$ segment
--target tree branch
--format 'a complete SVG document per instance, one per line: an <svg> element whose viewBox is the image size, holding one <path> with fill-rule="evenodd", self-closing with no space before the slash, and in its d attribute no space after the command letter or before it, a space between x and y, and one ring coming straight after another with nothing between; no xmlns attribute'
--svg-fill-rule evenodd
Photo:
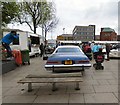
<svg viewBox="0 0 120 105"><path fill-rule="evenodd" d="M32 29L32 27L27 21L23 21L30 27L31 31L35 31Z"/></svg>
<svg viewBox="0 0 120 105"><path fill-rule="evenodd" d="M33 17L34 16L34 12L32 10L30 6L30 3L29 5L27 1L26 4L28 8L30 11L31 16Z"/></svg>

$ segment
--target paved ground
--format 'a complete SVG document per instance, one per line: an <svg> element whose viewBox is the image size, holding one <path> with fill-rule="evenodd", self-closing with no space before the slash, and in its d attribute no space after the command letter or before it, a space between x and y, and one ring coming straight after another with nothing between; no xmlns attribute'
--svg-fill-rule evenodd
<svg viewBox="0 0 120 105"><path fill-rule="evenodd" d="M59 90L54 92L51 91L51 84L33 84L34 88L33 86L34 90L31 92L27 92L27 84L21 85L23 84L18 84L17 81L25 77L26 75L31 74L48 74L52 72L49 72L44 69L44 63L46 62L41 59L43 58L37 57L35 58L31 58L31 65L26 65L19 67L12 71L3 75L2 78L2 85L0 85L0 89L2 89L2 98L0 98L3 102L4 103L68 103L66 104L75 103L118 103L118 60L105 61L104 63L105 69L103 70L95 70L92 66L90 70L86 70L82 80L84 80L80 85L81 90L74 90L74 85L73 83L59 84L57 84L57 87L59 87ZM93 63L93 62L94 61L90 62Z"/></svg>

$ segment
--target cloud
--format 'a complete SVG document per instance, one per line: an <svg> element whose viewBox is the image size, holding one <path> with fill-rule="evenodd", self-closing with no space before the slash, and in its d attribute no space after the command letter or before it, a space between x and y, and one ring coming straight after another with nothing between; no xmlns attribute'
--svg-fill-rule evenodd
<svg viewBox="0 0 120 105"><path fill-rule="evenodd" d="M95 24L96 26L96 33L97 35L101 33L100 32L101 27L110 27L114 29L115 29L116 32L118 32L118 25L120 28L120 4L119 0L49 0L54 2L56 6L56 14L59 19L59 25L58 23L57 28L52 31L53 32L48 33L47 38L51 38L51 34L54 39L58 36L56 35L61 35L63 32L63 28L65 28L65 33L71 34L72 32L72 31L76 25L83 25L87 26L91 24ZM40 28L36 30L40 35L41 33ZM29 28L26 29L26 27L21 26L23 30L24 29L29 30ZM119 1L119 5L118 4ZM119 10L118 8L119 7ZM120 31L119 32L120 34Z"/></svg>
<svg viewBox="0 0 120 105"><path fill-rule="evenodd" d="M108 27L115 28L116 32L117 31L118 23L118 0L83 0L65 0L67 1L61 0L55 0L57 11L57 16L59 17L60 21L56 30L54 33L54 35L57 31L57 34L61 34L62 32L62 28L64 27L66 31L66 33L72 32L73 28L77 25L84 25L86 26L90 24L95 24L96 26L96 34L99 34L100 32L101 27Z"/></svg>
<svg viewBox="0 0 120 105"><path fill-rule="evenodd" d="M109 19L110 18L111 19L112 18L116 19L114 18L118 17L117 13L118 15L118 6L116 2L111 2L109 3L100 3L98 7L94 6L87 9L86 11L86 15L84 16L91 18L95 18L93 19L97 18L95 19L105 18Z"/></svg>

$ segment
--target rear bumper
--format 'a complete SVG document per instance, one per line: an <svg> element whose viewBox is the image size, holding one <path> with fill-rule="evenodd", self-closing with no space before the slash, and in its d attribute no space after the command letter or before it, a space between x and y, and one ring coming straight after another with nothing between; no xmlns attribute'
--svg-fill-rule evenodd
<svg viewBox="0 0 120 105"><path fill-rule="evenodd" d="M91 66L91 64L76 64L72 65L45 65L46 70L51 70L49 71L54 70L79 70L83 71L85 69L89 69Z"/></svg>

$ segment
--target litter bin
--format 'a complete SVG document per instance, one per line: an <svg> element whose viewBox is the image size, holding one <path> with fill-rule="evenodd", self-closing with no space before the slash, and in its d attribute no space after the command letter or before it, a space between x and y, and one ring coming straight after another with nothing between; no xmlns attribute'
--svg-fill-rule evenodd
<svg viewBox="0 0 120 105"><path fill-rule="evenodd" d="M27 63L28 61L29 66L30 64L30 59L29 54L29 50L21 50L22 62L24 65L26 61Z"/></svg>

